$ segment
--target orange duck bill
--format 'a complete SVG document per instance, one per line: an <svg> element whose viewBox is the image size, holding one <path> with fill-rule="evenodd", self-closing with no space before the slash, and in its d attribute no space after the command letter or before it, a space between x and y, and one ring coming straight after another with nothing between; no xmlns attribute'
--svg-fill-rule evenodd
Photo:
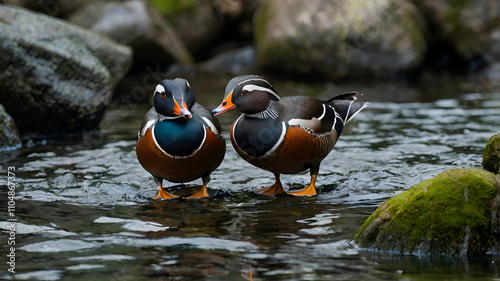
<svg viewBox="0 0 500 281"><path fill-rule="evenodd" d="M231 100L232 100L232 96L233 92L232 90L219 106L212 111L213 116L218 115L227 112L237 107L236 106Z"/></svg>
<svg viewBox="0 0 500 281"><path fill-rule="evenodd" d="M192 117L192 116L191 112L187 109L188 107L185 102L182 101L182 106L180 106L178 102L174 99L173 98L175 106L174 109L174 114L175 114L182 117L186 119L191 119Z"/></svg>

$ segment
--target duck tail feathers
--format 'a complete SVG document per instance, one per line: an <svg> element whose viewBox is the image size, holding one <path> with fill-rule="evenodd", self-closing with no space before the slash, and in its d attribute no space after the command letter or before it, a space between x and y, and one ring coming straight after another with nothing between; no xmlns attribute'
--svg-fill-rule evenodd
<svg viewBox="0 0 500 281"><path fill-rule="evenodd" d="M350 92L343 94L339 95L327 100L327 103L331 104L335 110L340 116L345 124L369 104L368 102L358 101L357 102L359 93L355 92Z"/></svg>

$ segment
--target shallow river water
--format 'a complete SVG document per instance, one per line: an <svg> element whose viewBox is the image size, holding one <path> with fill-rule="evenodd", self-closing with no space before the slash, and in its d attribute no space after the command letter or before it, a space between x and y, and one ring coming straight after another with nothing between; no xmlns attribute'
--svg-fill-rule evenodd
<svg viewBox="0 0 500 281"><path fill-rule="evenodd" d="M0 227L5 230L1 233L0 279L13 280L443 280L500 280L500 257L492 256L462 258L379 253L358 248L351 240L364 221L383 201L449 168L480 168L483 149L490 136L500 131L500 93L479 94L436 89L418 90L404 86L388 84L370 87L296 84L282 81L274 87L283 95L289 90L325 99L344 91L357 90L372 103L347 126L333 151L322 163L318 179L319 195L313 198L273 197L253 194L252 189L273 184L272 174L249 165L235 153L229 141L225 161L213 174L209 187L210 199L201 201L155 202L149 199L158 192L153 179L139 164L135 155L136 133L149 104L113 103L102 124L102 135L91 136L82 142L29 147L12 152L1 152L2 176ZM17 185L14 216L16 220L15 249L16 261L15 274L8 273L8 222L6 182L8 167L14 167ZM221 102L224 84L217 93L200 82L192 84L199 102L212 108ZM282 176L284 187L300 188L309 183L309 174ZM226 134L237 114L229 113L220 118ZM170 190L179 193L195 187L175 188Z"/></svg>

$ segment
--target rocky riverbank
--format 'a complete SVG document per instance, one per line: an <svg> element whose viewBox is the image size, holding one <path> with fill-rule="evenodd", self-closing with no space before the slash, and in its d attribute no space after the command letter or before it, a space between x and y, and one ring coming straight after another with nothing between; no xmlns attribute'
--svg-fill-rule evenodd
<svg viewBox="0 0 500 281"><path fill-rule="evenodd" d="M492 91L500 84L500 5L493 1L413 1L407 0L365 1L247 0L117 1L3 0L0 10L0 46L3 55L0 59L0 102L15 121L22 139L57 137L79 134L97 129L117 84L129 84L122 80L127 74L155 69L165 75L186 76L204 72L218 75L252 73L333 81L337 79L425 79L443 71L470 75L480 86L471 88ZM125 92L131 87L123 86L119 89ZM147 83L144 87L147 92L152 86Z"/></svg>

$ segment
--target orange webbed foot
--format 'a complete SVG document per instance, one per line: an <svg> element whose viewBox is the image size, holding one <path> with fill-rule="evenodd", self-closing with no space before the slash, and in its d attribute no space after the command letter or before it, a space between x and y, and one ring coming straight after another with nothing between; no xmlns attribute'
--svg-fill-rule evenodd
<svg viewBox="0 0 500 281"><path fill-rule="evenodd" d="M295 196L307 196L309 197L318 195L315 187L315 183L317 176L317 174L311 176L311 182L309 186L303 189L295 191L289 191L286 193Z"/></svg>
<svg viewBox="0 0 500 281"><path fill-rule="evenodd" d="M259 189L255 189L255 193L256 192L260 194L264 194L272 196L275 195L280 194L285 192L279 178L279 174L274 174L276 179L275 183L272 185L268 187Z"/></svg>
<svg viewBox="0 0 500 281"><path fill-rule="evenodd" d="M160 184L159 186L159 191L157 195L152 199L157 200L169 200L179 198L179 196L174 195L164 190L162 186Z"/></svg>
<svg viewBox="0 0 500 281"><path fill-rule="evenodd" d="M203 184L201 190L194 194L185 198L186 199L204 199L209 198L208 192L207 191L206 184Z"/></svg>

